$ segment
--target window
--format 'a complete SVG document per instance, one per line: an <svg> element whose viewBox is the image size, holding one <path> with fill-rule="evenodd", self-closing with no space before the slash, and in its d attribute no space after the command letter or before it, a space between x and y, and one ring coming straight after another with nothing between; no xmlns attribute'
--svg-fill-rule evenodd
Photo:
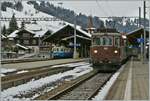
<svg viewBox="0 0 150 101"><path fill-rule="evenodd" d="M102 38L97 38L93 39L93 45L103 45L101 46L106 45L112 45L112 37L100 37Z"/></svg>
<svg viewBox="0 0 150 101"><path fill-rule="evenodd" d="M101 40L100 41L101 45L106 46L104 45L108 46L112 45L112 37L103 37L99 39Z"/></svg>
<svg viewBox="0 0 150 101"><path fill-rule="evenodd" d="M35 45L36 44L36 40L33 40L32 43L33 44Z"/></svg>
<svg viewBox="0 0 150 101"><path fill-rule="evenodd" d="M29 44L29 40L24 40L23 43L25 44Z"/></svg>
<svg viewBox="0 0 150 101"><path fill-rule="evenodd" d="M112 38L110 37L108 37L108 45L112 45Z"/></svg>
<svg viewBox="0 0 150 101"><path fill-rule="evenodd" d="M59 48L56 48L57 53L59 50Z"/></svg>
<svg viewBox="0 0 150 101"><path fill-rule="evenodd" d="M106 45L106 41L107 41L105 37L101 38L103 39L103 45Z"/></svg>
<svg viewBox="0 0 150 101"><path fill-rule="evenodd" d="M28 33L23 33L23 37L30 37L30 34Z"/></svg>
<svg viewBox="0 0 150 101"><path fill-rule="evenodd" d="M120 46L120 41L119 37L115 37L115 46Z"/></svg>
<svg viewBox="0 0 150 101"><path fill-rule="evenodd" d="M93 41L93 45L100 45L100 38L94 38Z"/></svg>
<svg viewBox="0 0 150 101"><path fill-rule="evenodd" d="M63 51L63 48L61 48L61 51Z"/></svg>
<svg viewBox="0 0 150 101"><path fill-rule="evenodd" d="M20 40L17 40L18 45L20 42Z"/></svg>

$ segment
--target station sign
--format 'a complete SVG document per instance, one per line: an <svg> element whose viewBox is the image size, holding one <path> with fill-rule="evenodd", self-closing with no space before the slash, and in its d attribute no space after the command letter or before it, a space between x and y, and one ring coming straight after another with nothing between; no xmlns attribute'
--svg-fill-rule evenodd
<svg viewBox="0 0 150 101"><path fill-rule="evenodd" d="M137 38L137 42L140 43L144 43L144 38Z"/></svg>
<svg viewBox="0 0 150 101"><path fill-rule="evenodd" d="M73 43L69 43L70 48L71 47L74 47L74 44ZM80 47L82 45L78 43L77 42L76 47Z"/></svg>

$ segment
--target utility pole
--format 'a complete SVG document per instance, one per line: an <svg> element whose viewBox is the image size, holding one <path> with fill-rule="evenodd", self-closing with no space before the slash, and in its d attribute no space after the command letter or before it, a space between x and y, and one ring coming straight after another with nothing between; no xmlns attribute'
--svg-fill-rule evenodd
<svg viewBox="0 0 150 101"><path fill-rule="evenodd" d="M141 53L140 56L142 62L143 60L143 42L140 42ZM139 7L139 20L138 24L139 22L138 27L141 28L141 7ZM143 36L141 33L141 38L142 40Z"/></svg>
<svg viewBox="0 0 150 101"><path fill-rule="evenodd" d="M148 47L150 48L150 7L149 8L149 38ZM150 72L150 60L149 62L149 74ZM149 48L148 53L149 51L149 56L148 56L150 59L150 50ZM149 100L150 98L150 93L149 94ZM149 0L149 5L150 5L150 1ZM150 92L150 87L149 86L149 90ZM150 81L149 79L149 83L150 85ZM149 76L150 78L150 73Z"/></svg>
<svg viewBox="0 0 150 101"><path fill-rule="evenodd" d="M40 36L39 34L38 41L38 48L39 46L38 54L36 55L40 56L40 49L41 41Z"/></svg>
<svg viewBox="0 0 150 101"><path fill-rule="evenodd" d="M139 23L138 21L139 25L138 27L140 28L141 26L141 7L139 7Z"/></svg>
<svg viewBox="0 0 150 101"><path fill-rule="evenodd" d="M73 57L75 60L76 56L76 14L74 12L74 50Z"/></svg>
<svg viewBox="0 0 150 101"><path fill-rule="evenodd" d="M1 0L0 3L0 19L2 17L1 8ZM1 31L1 27L2 29L1 24L1 20L0 22L0 35L2 34ZM0 93L0 100L2 101L2 100L1 97L2 99L1 95L1 91ZM1 41L2 43L1 38L1 36L0 39L0 48L1 46ZM1 54L0 55L0 59L2 60ZM1 50L1 48L0 49L0 53L2 53ZM1 75L1 71L0 69L0 73ZM0 76L0 80L1 82L1 78ZM1 90L1 86L0 84L0 88ZM0 63L1 65L1 60Z"/></svg>
<svg viewBox="0 0 150 101"><path fill-rule="evenodd" d="M146 30L145 32L146 26L145 20L146 18L146 1L144 1L143 9L144 21L144 52L143 57L144 55L143 63L147 62L146 61Z"/></svg>

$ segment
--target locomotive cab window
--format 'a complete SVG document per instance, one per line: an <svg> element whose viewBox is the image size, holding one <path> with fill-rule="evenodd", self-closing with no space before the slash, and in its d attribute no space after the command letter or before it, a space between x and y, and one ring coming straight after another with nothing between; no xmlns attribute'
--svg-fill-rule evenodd
<svg viewBox="0 0 150 101"><path fill-rule="evenodd" d="M119 47L120 45L120 38L119 37L115 37L115 46Z"/></svg>
<svg viewBox="0 0 150 101"><path fill-rule="evenodd" d="M93 45L100 45L100 38L94 38L93 41Z"/></svg>
<svg viewBox="0 0 150 101"><path fill-rule="evenodd" d="M111 46L112 44L112 37L102 37L101 39L103 47L104 46Z"/></svg>

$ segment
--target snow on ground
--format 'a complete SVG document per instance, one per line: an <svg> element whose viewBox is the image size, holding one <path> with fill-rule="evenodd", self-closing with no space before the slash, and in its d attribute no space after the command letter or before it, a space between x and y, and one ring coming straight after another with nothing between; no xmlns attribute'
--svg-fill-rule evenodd
<svg viewBox="0 0 150 101"><path fill-rule="evenodd" d="M13 14L15 14L15 17L18 18L23 18L21 17L29 18L33 18L38 17L43 18L41 17L46 18L55 18L54 16L44 13L40 11L36 10L32 4L27 4L27 1L22 1L23 9L23 11L19 12L21 11L16 11L15 9L9 8L7 6L6 11L2 11L2 17L6 18L8 17L12 17ZM70 24L68 25L74 26L74 25L64 21L60 20L61 21L38 21L34 22L36 21L31 21L25 24L25 28L29 30L35 31L36 35L38 32L42 33L40 32L44 32L48 30L52 31L53 33L64 27L64 26ZM2 28L5 25L7 29L9 26L9 21L2 21ZM91 36L91 35L80 29L82 28L79 26L77 26L77 30L78 30L85 34L89 36ZM19 29L21 26L21 21L17 21Z"/></svg>
<svg viewBox="0 0 150 101"><path fill-rule="evenodd" d="M12 69L0 68L1 73L5 73L12 72L16 71L16 69Z"/></svg>
<svg viewBox="0 0 150 101"><path fill-rule="evenodd" d="M18 71L17 74L25 73L29 71L26 70L20 70L22 71Z"/></svg>
<svg viewBox="0 0 150 101"><path fill-rule="evenodd" d="M23 17L29 18L38 17L42 17L40 18L44 17L47 18L45 17L49 17L53 18L54 17L50 15L42 12L38 11L35 9L34 8L32 4L28 5L30 4L27 4L27 1L22 1L23 9L23 11L19 12L21 11L17 11L11 8L9 8L7 7L6 11L2 11L2 17L12 17L12 16L14 13L16 18L18 17L22 18ZM59 28L65 25L62 24L62 22L63 21L37 21L35 24L34 21L31 21L31 23L25 25L26 28L30 30L32 29L33 30L48 30L48 29L52 31L56 31ZM3 21L2 24L2 28L5 25L7 29L9 26L9 22L7 21ZM17 21L19 27L21 27L21 21ZM64 22L63 20L64 23L68 23L66 22Z"/></svg>
<svg viewBox="0 0 150 101"><path fill-rule="evenodd" d="M59 67L71 67L84 65L88 65L90 63L83 62L79 62L77 63L72 63L59 65L52 66L52 68Z"/></svg>
<svg viewBox="0 0 150 101"><path fill-rule="evenodd" d="M4 74L0 74L1 77L6 76Z"/></svg>
<svg viewBox="0 0 150 101"><path fill-rule="evenodd" d="M13 100L16 98L12 98L16 95L24 95L28 93L30 93L37 90L38 89L44 86L52 83L52 84L57 82L60 81L65 80L69 80L74 79L89 72L93 70L93 69L90 65L89 63L89 65L77 67L72 70L66 72L60 73L45 77L46 78L42 78L38 80L33 80L24 84L16 86L16 87L9 88L1 92L1 96L3 100ZM52 89L56 87L56 85L54 86L49 86L49 89L45 91L50 91ZM35 95L31 98L27 98L29 99L33 99L35 96L39 96L37 94Z"/></svg>
<svg viewBox="0 0 150 101"><path fill-rule="evenodd" d="M106 84L99 92L92 100L95 101L99 101L104 100L108 93L111 87L117 79L119 75L123 70L124 68L124 64L110 79Z"/></svg>

